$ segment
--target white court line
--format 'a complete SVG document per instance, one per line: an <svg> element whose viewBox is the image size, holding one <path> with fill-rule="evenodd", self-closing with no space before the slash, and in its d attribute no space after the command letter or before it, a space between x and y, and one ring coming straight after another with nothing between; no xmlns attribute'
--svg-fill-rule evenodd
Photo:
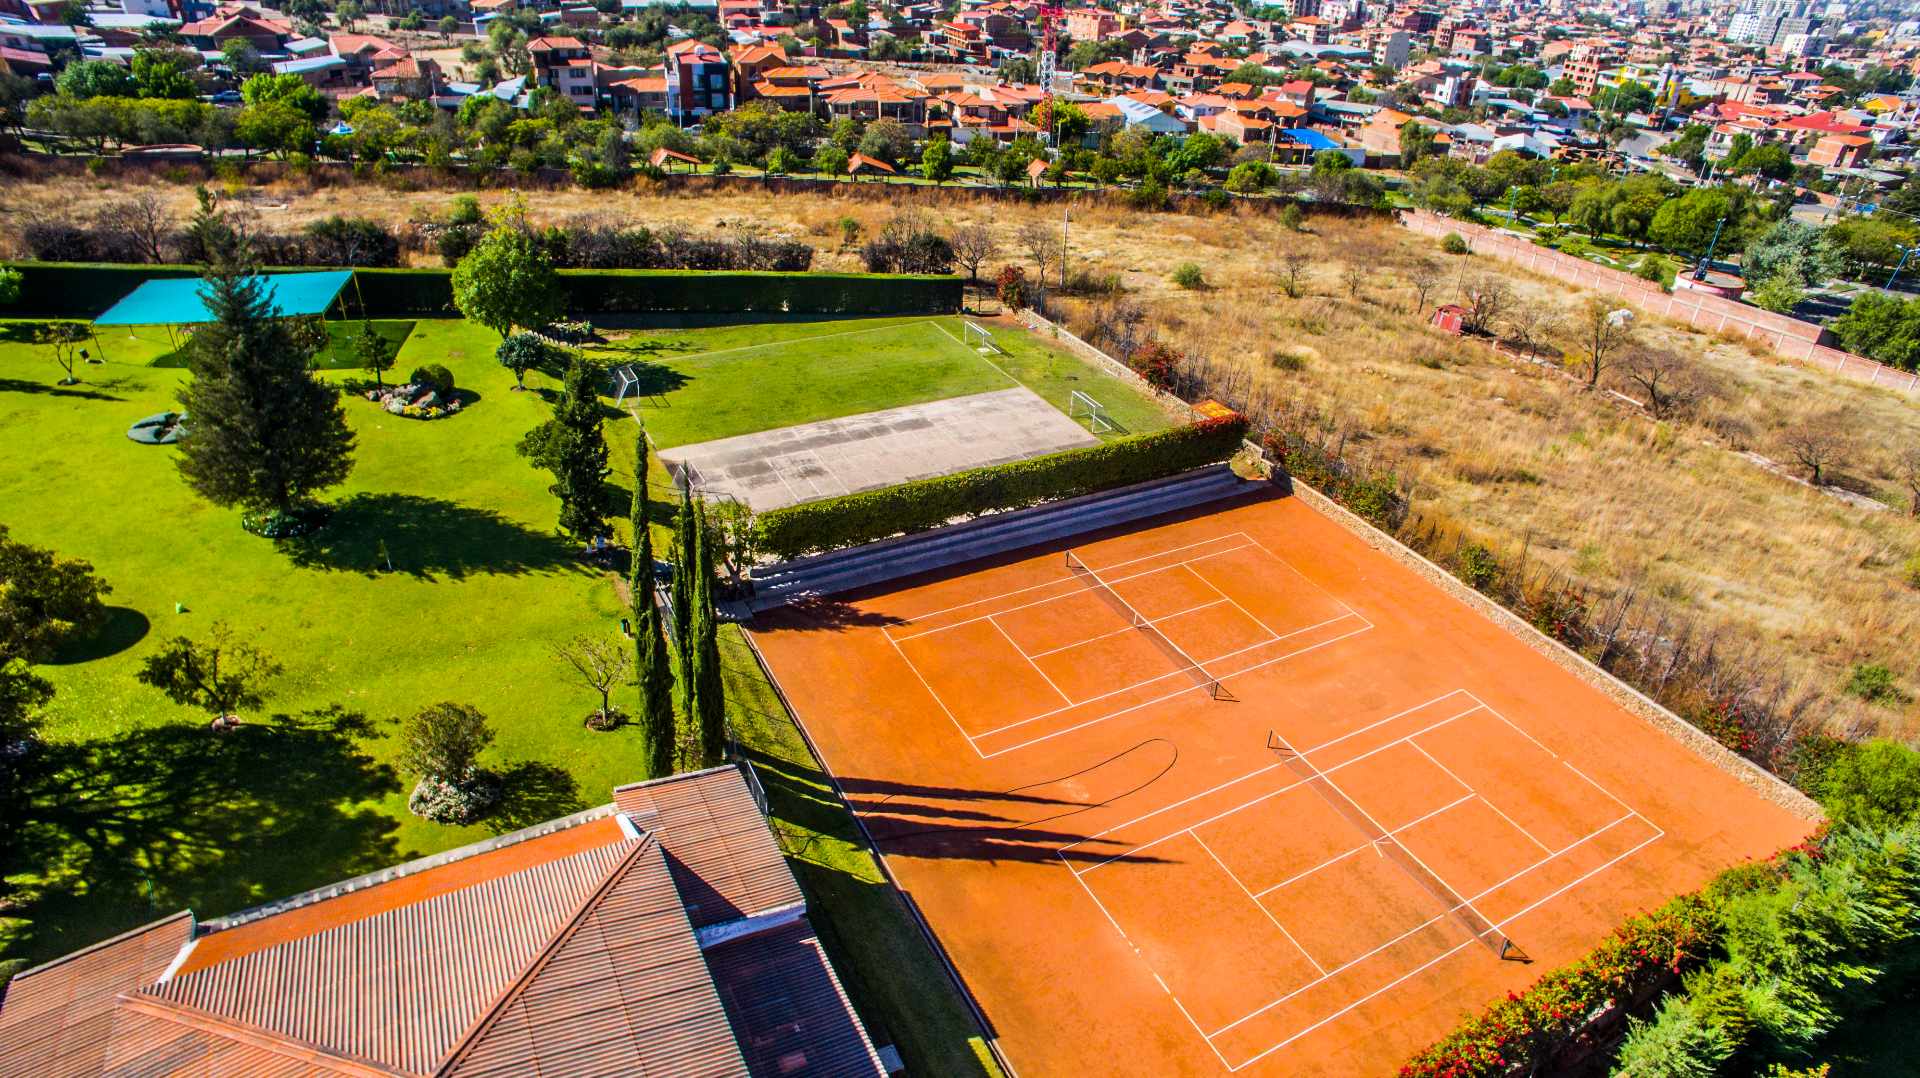
<svg viewBox="0 0 1920 1078"><path fill-rule="evenodd" d="M1251 614L1244 606L1221 589L1190 563L1184 563L1183 567L1192 575L1221 597L1221 600L1231 604L1235 609L1255 625L1268 632L1271 638L1278 639L1279 635L1261 619ZM1341 607L1353 614L1352 608L1341 602Z"/></svg>
<svg viewBox="0 0 1920 1078"><path fill-rule="evenodd" d="M1206 692L1206 686L1191 685L1160 697L1123 708L1099 717L990 753L982 754L983 758L991 758L1028 747L1173 698L1187 692ZM1322 642L1310 645L1215 678L1217 682L1251 673L1280 662L1326 647L1370 630L1372 624L1364 624L1359 628ZM1344 615L1334 621L1344 620L1350 615ZM1258 646L1271 645L1272 640Z"/></svg>
<svg viewBox="0 0 1920 1078"><path fill-rule="evenodd" d="M1364 850L1378 847L1378 842L1367 842L1359 845L1270 886L1253 896L1257 899L1285 887ZM1395 836L1466 802L1478 796L1471 791L1459 798L1404 824L1388 833L1389 838Z"/></svg>
<svg viewBox="0 0 1920 1078"><path fill-rule="evenodd" d="M1476 793L1474 795L1488 808L1542 850L1550 853L1551 849L1483 795ZM1418 743L1414 742L1413 747L1463 788L1473 791L1473 787L1466 782Z"/></svg>
<svg viewBox="0 0 1920 1078"><path fill-rule="evenodd" d="M1065 645L1032 654L1030 658L1044 657L1077 648L1093 642L1137 630L1140 626L1133 624ZM1146 625L1156 625L1161 622L1223 604L1224 600L1216 600L1180 610L1159 618L1145 621Z"/></svg>
<svg viewBox="0 0 1920 1078"><path fill-rule="evenodd" d="M898 645L889 638L895 650L927 691L963 738L972 743L964 728L917 667Z"/></svg>
<svg viewBox="0 0 1920 1078"><path fill-rule="evenodd" d="M656 356L662 362L684 361L809 342L909 328L924 325L939 325L931 319L895 322L888 325L824 334L799 336L782 340L673 356Z"/></svg>
<svg viewBox="0 0 1920 1078"><path fill-rule="evenodd" d="M1020 590L1027 591L1073 584L1077 586L1077 590L1008 607L945 625L897 636L896 639L909 640L966 626L982 620L1080 596L1088 590L1077 578L1070 576ZM1184 561L1115 578L1110 583L1124 583L1189 566L1194 562L1235 552L1240 549L1246 549L1245 545L1210 554L1203 555ZM993 600L979 600L973 603L963 604L948 610L960 609L966 606L976 606ZM933 615L908 621L909 625Z"/></svg>
<svg viewBox="0 0 1920 1078"><path fill-rule="evenodd" d="M1058 687L1051 678L1034 660L1032 656L1027 655L1006 631L993 617L989 616L986 620L993 626L1008 643L1033 669L1070 707L1074 701Z"/></svg>
<svg viewBox="0 0 1920 1078"><path fill-rule="evenodd" d="M1298 1031L1254 1056L1228 1068L1230 1072L1236 1072L1322 1026L1339 1018L1475 942L1470 939L1401 976L1394 981L1353 1001L1338 1011ZM1495 926L1501 929L1539 906L1616 864L1663 837L1665 833L1661 833L1649 838ZM1215 1046L1215 1055L1221 1055ZM1211 1038L1207 1038L1211 1048Z"/></svg>
<svg viewBox="0 0 1920 1078"><path fill-rule="evenodd" d="M1204 826L1275 796L1308 783L1310 779L1300 779L1276 790L1207 818L1144 843L1135 846L1124 852L1092 865L1081 871L1090 872L1106 864L1155 845L1170 838L1175 837L1185 831ZM1384 744L1323 771L1315 768L1316 775L1324 776L1361 762L1373 756L1397 747L1403 743L1459 719L1479 709L1476 707L1442 720L1420 730L1409 734L1402 738ZM1060 848L1068 849L1082 841L1089 841L1098 839L1117 830L1130 826L1134 823L1151 817L1186 802L1178 802L1163 809L1145 815L1134 821L1117 825ZM1251 773L1247 776L1242 776L1242 779L1265 772L1281 765L1277 763ZM1385 832L1385 829L1380 827L1375 821L1375 827ZM1194 797L1205 796L1204 792ZM1472 791L1471 787L1467 787L1470 794ZM1372 821L1370 814L1367 818ZM1309 761L1309 767L1313 766ZM1333 785L1329 779L1329 785ZM1341 796L1345 796L1343 790ZM1194 799L1189 797L1188 801Z"/></svg>
<svg viewBox="0 0 1920 1078"><path fill-rule="evenodd" d="M1349 618L1358 615L1344 614L1331 619L1292 631L1287 634L1253 644L1210 658L1207 662L1219 662ZM1183 667L1088 698L1080 704L1092 703L1130 692L1158 682L1187 675ZM1056 715L1071 708L1058 708L973 735L977 738L983 738L1018 728ZM1150 704L1193 690L1196 686L1188 685L1175 692L1145 703ZM1230 674L1216 676L1208 672L1216 681L1248 672L1259 667L1250 668ZM1104 717L1121 714L1136 708L1127 708ZM1373 627L1368 624L1358 632Z"/></svg>
<svg viewBox="0 0 1920 1078"><path fill-rule="evenodd" d="M1302 985L1290 991L1206 1036L1216 1037L1261 1014L1378 953L1451 916L1452 910L1433 917L1330 971L1326 978ZM1540 859L1506 878L1471 896L1471 900L1479 900L1523 876L1536 871L1576 848L1587 843L1638 814L1634 813L1615 820L1545 858ZM1499 929L1545 902L1665 835L1661 832L1550 895L1494 925ZM1478 941L1470 937L1459 946L1463 947Z"/></svg>
<svg viewBox="0 0 1920 1078"><path fill-rule="evenodd" d="M1298 941L1270 910L1266 908L1210 846L1190 827L1186 832L1219 866L1242 892L1247 895L1268 919L1323 977L1327 974L1325 969Z"/></svg>
<svg viewBox="0 0 1920 1078"><path fill-rule="evenodd" d="M1070 575L1038 584L1030 585L978 599L968 601L941 608L905 619L910 624L954 611L993 602L1016 595L1072 582L1076 579ZM1105 571L1153 560L1183 551L1226 541L1238 535L1244 541L1240 545L1222 553L1255 545L1244 532L1230 532L1216 537L1171 548L1103 567ZM1185 564L1185 560L1170 564L1167 568Z"/></svg>

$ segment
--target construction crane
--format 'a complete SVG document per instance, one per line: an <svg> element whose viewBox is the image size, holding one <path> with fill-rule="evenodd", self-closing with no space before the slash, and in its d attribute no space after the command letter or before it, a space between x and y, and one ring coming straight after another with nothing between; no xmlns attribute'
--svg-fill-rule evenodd
<svg viewBox="0 0 1920 1078"><path fill-rule="evenodd" d="M1053 82L1055 77L1058 40L1057 35L1058 24L1064 19L1065 11L1064 7L1042 4L1037 9L1042 31L1042 45L1037 66L1038 81L1043 91L1050 95L1053 91Z"/></svg>

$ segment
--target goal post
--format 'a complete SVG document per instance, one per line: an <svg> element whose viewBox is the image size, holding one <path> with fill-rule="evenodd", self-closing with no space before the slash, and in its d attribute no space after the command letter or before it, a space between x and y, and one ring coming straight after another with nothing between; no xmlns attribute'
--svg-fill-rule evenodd
<svg viewBox="0 0 1920 1078"><path fill-rule="evenodd" d="M1089 428L1096 433L1109 433L1118 429L1103 405L1094 398L1082 391L1075 390L1070 393L1068 412L1069 418L1084 421Z"/></svg>
<svg viewBox="0 0 1920 1078"><path fill-rule="evenodd" d="M969 347L982 354L989 355L1005 354L1003 349L995 342L990 332L984 327L970 320L963 320L963 342Z"/></svg>

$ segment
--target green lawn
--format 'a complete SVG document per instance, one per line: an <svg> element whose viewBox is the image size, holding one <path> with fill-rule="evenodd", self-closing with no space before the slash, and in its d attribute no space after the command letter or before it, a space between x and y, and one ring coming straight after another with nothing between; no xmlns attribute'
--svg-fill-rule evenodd
<svg viewBox="0 0 1920 1078"><path fill-rule="evenodd" d="M326 321L330 344L315 357L314 366L324 370L358 370L362 364L357 345L361 329L360 321ZM404 345L417 323L407 320L373 320L375 331L404 350ZM187 361L184 352L173 352L155 357L151 365L159 367L186 367ZM165 333L163 327L141 327L139 331L143 336L157 336ZM412 367L402 369L396 360L396 369L387 377L404 379ZM116 360L122 359L119 348L126 338L123 334L121 339L108 342L117 349L112 353Z"/></svg>
<svg viewBox="0 0 1920 1078"><path fill-rule="evenodd" d="M1029 333L996 327L992 335L1007 354L986 357L964 344L961 318L919 316L609 332L615 339L591 352L604 360L633 364L646 390L637 408L657 446L664 448L1026 384L1064 412L1074 389L1086 392L1108 409L1123 431L1143 432L1166 427L1172 418L1136 388Z"/></svg>

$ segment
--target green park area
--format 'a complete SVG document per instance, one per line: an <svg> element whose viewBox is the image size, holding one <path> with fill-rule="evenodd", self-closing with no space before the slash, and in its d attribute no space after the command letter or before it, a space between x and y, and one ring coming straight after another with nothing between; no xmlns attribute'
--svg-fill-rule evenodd
<svg viewBox="0 0 1920 1078"><path fill-rule="evenodd" d="M176 345L163 331L100 331L107 362L80 362L74 386L24 322L0 330L0 427L9 431L0 491L11 539L86 561L109 586L107 627L33 669L54 685L27 877L0 927L0 960L46 960L186 906L211 917L605 802L612 786L648 776L644 737L633 724L602 732L582 724L599 699L554 650L582 633L616 640L628 608L619 574L583 561L579 543L558 533L552 478L515 451L523 435L552 416L562 380L557 368L527 371L524 392L496 360L497 334L461 319L375 324L401 346L388 385L431 363L450 372L463 408L431 421L392 414L364 396L368 371L322 368L320 378L343 388L354 465L347 481L321 495L333 514L313 535L275 541L245 531L239 512L200 499L176 471L177 448L129 440L130 423L175 408L188 371L163 364ZM639 365L656 384L629 409L603 398L614 502L623 516L633 482L636 416L667 446L1023 384L1062 408L1075 389L1098 398L1126 432L1165 428L1172 419L1135 387L1022 331L996 326L991 357L961 342L961 319L925 316L602 329L590 359ZM732 625L720 632L729 722L769 789L774 826L817 906L816 920L865 1015L934 1073L978 1073L984 1063L967 1014ZM454 827L413 815L397 737L402 719L442 700L474 706L496 732L482 762L505 780L505 802L478 824ZM220 625L280 666L244 727L224 734L138 678L145 660L176 636L205 641ZM655 486L654 549L667 554L672 512ZM632 535L624 516L612 524L618 543ZM331 327L336 340L358 334L354 323Z"/></svg>

